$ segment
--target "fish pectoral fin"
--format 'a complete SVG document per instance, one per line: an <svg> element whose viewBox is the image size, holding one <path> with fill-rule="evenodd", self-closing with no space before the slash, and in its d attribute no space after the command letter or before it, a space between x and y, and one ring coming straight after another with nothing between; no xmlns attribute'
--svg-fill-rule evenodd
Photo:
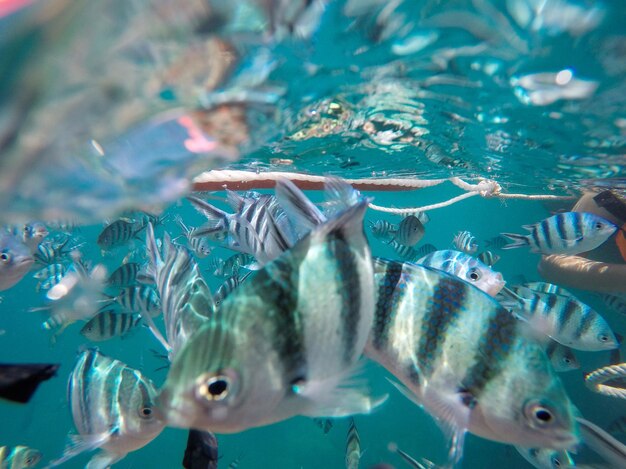
<svg viewBox="0 0 626 469"><path fill-rule="evenodd" d="M352 379L353 373L350 371L338 376L334 376L324 379L310 381L303 384L294 386L294 391L298 397L308 401L302 414L311 417L343 417L352 415L369 413L386 401L388 395L373 398L363 384Z"/></svg>
<svg viewBox="0 0 626 469"><path fill-rule="evenodd" d="M117 433L117 428L102 433L89 435L77 435L75 434L69 435L69 442L67 445L61 458L51 461L47 467L48 468L59 466L72 458L86 451L92 451L100 447L108 442L113 434Z"/></svg>

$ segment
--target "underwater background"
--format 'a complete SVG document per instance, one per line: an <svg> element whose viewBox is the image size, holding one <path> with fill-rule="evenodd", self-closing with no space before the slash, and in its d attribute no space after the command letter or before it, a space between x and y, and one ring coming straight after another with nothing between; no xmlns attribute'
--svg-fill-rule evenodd
<svg viewBox="0 0 626 469"><path fill-rule="evenodd" d="M452 240L458 231L471 231L483 252L487 240L572 207L583 189L598 187L626 192L626 7L619 1L529 0L247 2L189 1L177 16L166 8L186 3L173 1L108 2L106 8L80 2L57 2L61 10L38 17L44 1L20 4L0 18L0 48L13 53L1 57L0 191L3 224L11 225L31 220L76 220L70 236L84 259L113 271L130 251L145 251L145 232L125 245L103 253L96 241L105 224L129 210L146 210L168 215L156 235L182 233L174 214L194 228L206 221L183 197L193 191L192 179L205 170L283 171L351 178L495 179L506 193L570 196L557 201L473 197L429 212L430 221L418 246L430 243L438 249L453 249ZM29 310L46 305L46 292L38 289L33 269L21 282L0 294L0 363L61 363L57 377L45 382L26 406L0 402L0 445L27 445L44 453L41 465L60 456L73 425L66 398L67 380L79 349L93 345L79 333L84 322L71 323L54 342L42 326L47 312ZM341 468L344 463L349 418L335 419L327 434L310 418L300 417L233 435L219 435L219 467L262 468ZM374 395L389 394L389 399L371 414L354 416L360 437L362 469L384 462L398 468L409 466L387 447L391 442L414 457L445 462L448 444L434 420L389 384L390 373L368 360L363 373ZM626 413L626 401L595 394L584 386L583 374L610 363L609 352L576 352L582 368L559 375L571 399L585 417L604 428ZM160 387L166 376L159 344L144 326L126 336L96 344L101 352L140 370ZM180 468L188 431L166 428L154 441L115 464L115 468ZM512 447L467 435L462 465L466 468L531 467ZM383 192L363 190L377 205L400 208L426 206L451 199L464 191L446 183L425 190ZM542 255L518 249L497 252L501 257L495 268L509 283L542 281L536 267ZM203 151L190 150L168 112L207 113L197 121L211 144ZM626 335L626 317L611 312L596 293L572 289L575 296L601 313L615 332ZM374 256L400 257L388 244L373 237L368 223L383 220L398 224L400 216L367 210L365 228ZM227 258L232 252L214 243L213 255L196 261L213 292L223 281L210 275L210 257ZM176 23L174 30L153 35L146 17L158 9L160 24ZM205 6L214 20L192 25L195 9ZM61 466L83 468L91 454L84 453ZM575 458L579 465L598 458L584 448ZM29 87L39 90L27 106L19 97ZM219 38L220 45L206 46L204 64L197 46ZM305 192L314 201L322 200L319 191ZM51 80L22 80L33 73ZM211 56L230 57L226 65ZM106 149L106 158L98 156L100 144ZM110 68L95 59L99 52Z"/></svg>

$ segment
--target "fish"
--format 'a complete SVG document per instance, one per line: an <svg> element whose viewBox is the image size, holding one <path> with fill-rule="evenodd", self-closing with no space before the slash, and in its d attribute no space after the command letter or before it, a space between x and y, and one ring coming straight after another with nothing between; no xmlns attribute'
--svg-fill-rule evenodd
<svg viewBox="0 0 626 469"><path fill-rule="evenodd" d="M477 256L478 260L479 260L485 264L490 267L493 267L494 264L498 262L498 261L501 257L491 251L484 251Z"/></svg>
<svg viewBox="0 0 626 469"><path fill-rule="evenodd" d="M253 256L243 253L239 253L231 256L225 260L215 259L211 266L211 272L213 276L221 278L227 278L238 275L240 268L244 268L250 270L255 270L259 268Z"/></svg>
<svg viewBox="0 0 626 469"><path fill-rule="evenodd" d="M360 438L355 423L354 418L351 418L349 424L346 441L345 460L346 469L358 469L362 453L360 443Z"/></svg>
<svg viewBox="0 0 626 469"><path fill-rule="evenodd" d="M40 451L21 445L12 447L6 446L0 446L0 469L24 469L34 467L41 461L43 455Z"/></svg>
<svg viewBox="0 0 626 469"><path fill-rule="evenodd" d="M531 252L546 254L555 254L574 255L593 250L605 242L618 228L615 224L595 214L582 212L563 212L547 218L537 223L521 226L532 233L528 235L522 235L511 233L500 233L512 241L501 249L511 249L525 246L529 246Z"/></svg>
<svg viewBox="0 0 626 469"><path fill-rule="evenodd" d="M48 264L58 263L68 257L72 249L76 248L79 246L68 247L70 238L64 235L63 237L51 239L41 243L37 246L37 250L34 255L36 261L41 264Z"/></svg>
<svg viewBox="0 0 626 469"><path fill-rule="evenodd" d="M622 294L602 294L601 298L605 305L612 311L618 314L626 314L626 296Z"/></svg>
<svg viewBox="0 0 626 469"><path fill-rule="evenodd" d="M411 247L416 245L422 238L424 236L425 230L424 226L417 216L413 215L409 215L400 222L393 238L400 244L402 245Z"/></svg>
<svg viewBox="0 0 626 469"><path fill-rule="evenodd" d="M220 305L227 296L239 286L242 280L239 276L234 276L227 279L219 286L214 295L213 299L216 307Z"/></svg>
<svg viewBox="0 0 626 469"><path fill-rule="evenodd" d="M28 247L17 237L7 232L0 233L0 291L6 290L14 286L27 274L34 262L34 259Z"/></svg>
<svg viewBox="0 0 626 469"><path fill-rule="evenodd" d="M139 313L145 316L155 317L161 314L161 300L157 291L151 285L137 285L123 288L120 292L114 299L126 310Z"/></svg>
<svg viewBox="0 0 626 469"><path fill-rule="evenodd" d="M569 348L553 340L544 341L546 353L550 360L555 371L558 372L563 372L572 371L580 368L580 364L573 351ZM540 340L539 343L543 343Z"/></svg>
<svg viewBox="0 0 626 469"><path fill-rule="evenodd" d="M470 255L476 253L478 249L478 245L474 236L468 231L459 231L455 236L453 240L453 244L456 248L458 250Z"/></svg>
<svg viewBox="0 0 626 469"><path fill-rule="evenodd" d="M32 254L36 253L38 245L48 236L49 232L44 223L38 221L34 221L28 223L24 225L22 233L22 240L25 245L29 248Z"/></svg>
<svg viewBox="0 0 626 469"><path fill-rule="evenodd" d="M508 244L509 240L503 236L499 235L486 240L485 241L485 245L487 248L502 249L503 249L504 246Z"/></svg>
<svg viewBox="0 0 626 469"><path fill-rule="evenodd" d="M477 259L463 252L451 250L440 250L427 255L418 260L416 263L443 271L455 276L473 285L493 297L500 292L506 283L503 279L501 273L494 271Z"/></svg>
<svg viewBox="0 0 626 469"><path fill-rule="evenodd" d="M188 434L187 445L185 451L182 465L186 469L217 469L219 456L218 451L218 443L217 439L213 433L200 431L191 429Z"/></svg>
<svg viewBox="0 0 626 469"><path fill-rule="evenodd" d="M59 364L0 364L0 398L20 403L28 403L42 382L46 381L57 375L56 372L60 366Z"/></svg>
<svg viewBox="0 0 626 469"><path fill-rule="evenodd" d="M200 236L196 236L195 233L196 229L187 227L180 216L176 216L175 219L183 231L183 235L187 240L187 245L194 253L198 258L204 258L208 256L212 251L207 238Z"/></svg>
<svg viewBox="0 0 626 469"><path fill-rule="evenodd" d="M263 194L256 198L245 199L236 213L232 214L223 211L199 198L192 196L186 197L198 211L207 217L208 221L205 225L196 229L197 236L209 236L225 242L225 247L244 253L252 255L261 265L271 260L294 244L297 239L295 230L282 208L273 196Z"/></svg>
<svg viewBox="0 0 626 469"><path fill-rule="evenodd" d="M179 350L191 337L198 330L214 315L215 306L211 291L201 275L198 267L189 249L185 247L176 245L171 240L170 235L166 232L160 250L155 239L153 226L149 223L146 234L146 246L150 263L148 269L148 273L155 281L160 298L166 332L166 337L164 346L168 352L169 359L173 360ZM163 343L157 329L152 322L149 326L155 336Z"/></svg>
<svg viewBox="0 0 626 469"><path fill-rule="evenodd" d="M94 342L108 340L114 337L124 337L140 324L141 320L141 316L137 314L118 313L112 310L105 310L100 312L92 318L81 328L80 333L85 337Z"/></svg>
<svg viewBox="0 0 626 469"><path fill-rule="evenodd" d="M137 283L137 275L141 268L139 264L134 262L128 262L123 264L111 273L106 282L108 286L112 287L121 288L133 286Z"/></svg>
<svg viewBox="0 0 626 469"><path fill-rule="evenodd" d="M333 427L333 423L332 419L324 418L326 419L318 418L320 419L315 418L317 419L313 419L317 426L321 428L322 429L324 434L327 434L332 428Z"/></svg>
<svg viewBox="0 0 626 469"><path fill-rule="evenodd" d="M524 325L487 294L448 274L419 265L376 259L374 267L377 296L374 324L364 354L383 366L400 381L396 386L400 391L431 414L439 424L450 442L448 464L454 466L461 459L465 433L469 432L494 441L529 447L549 446L558 449L571 449L579 440L574 408L540 345L528 339Z"/></svg>
<svg viewBox="0 0 626 469"><path fill-rule="evenodd" d="M67 269L64 264L56 263L58 264L50 264L37 271L33 276L35 278L40 280L44 280L50 277L61 275L62 277L66 273Z"/></svg>
<svg viewBox="0 0 626 469"><path fill-rule="evenodd" d="M436 247L431 244L427 244L420 246L420 248L416 249L406 246L399 244L397 241L393 240L389 244L394 250L394 251L404 259L410 262L414 262L426 255L437 250Z"/></svg>
<svg viewBox="0 0 626 469"><path fill-rule="evenodd" d="M65 275L65 271L60 271L38 282L36 289L37 293L41 290L49 290L58 284L62 281Z"/></svg>
<svg viewBox="0 0 626 469"><path fill-rule="evenodd" d="M103 228L97 239L97 244L101 249L106 250L125 244L134 238L137 238L139 233L144 229L146 225L143 220L137 221L130 219L123 218L114 221Z"/></svg>
<svg viewBox="0 0 626 469"><path fill-rule="evenodd" d="M224 300L216 315L191 336L174 358L158 400L161 418L170 426L225 433L234 433L280 421L296 415L315 417L337 417L370 412L382 400L373 398L358 385L349 383L362 352L372 323L374 300L371 254L363 231L363 217L369 200L363 199L340 215L315 228L294 246L265 265ZM297 205L307 198L288 180L278 180L275 192Z"/></svg>
<svg viewBox="0 0 626 469"><path fill-rule="evenodd" d="M386 239L392 239L396 233L398 228L397 225L391 223L385 220L377 220L374 222L369 221L372 234L375 238L383 240Z"/></svg>
<svg viewBox="0 0 626 469"><path fill-rule="evenodd" d="M518 446L515 446L515 448L521 456L537 469L559 469L565 467L574 467L575 463L568 452L564 450L556 450L548 448L530 448Z"/></svg>
<svg viewBox="0 0 626 469"><path fill-rule="evenodd" d="M552 284L545 282L528 282L522 284L522 286L534 291L541 293L555 294L563 296L573 296L571 292L560 286Z"/></svg>
<svg viewBox="0 0 626 469"><path fill-rule="evenodd" d="M534 291L524 287L513 287L503 290L504 296L512 298L510 302L505 299L504 304L508 307L512 305L514 313L538 333L549 337L565 346L584 351L599 351L616 349L619 345L617 338L604 318L592 308L572 297Z"/></svg>
<svg viewBox="0 0 626 469"><path fill-rule="evenodd" d="M62 457L51 462L49 467L56 467L83 452L101 449L98 453L92 457L86 467L90 469L104 469L124 458L130 452L142 448L160 434L165 425L156 418L154 407L157 391L153 383L138 370L132 368L120 361L109 357L94 349L87 349L79 354L69 378L68 387L68 401L77 435L72 435L70 444L66 448Z"/></svg>

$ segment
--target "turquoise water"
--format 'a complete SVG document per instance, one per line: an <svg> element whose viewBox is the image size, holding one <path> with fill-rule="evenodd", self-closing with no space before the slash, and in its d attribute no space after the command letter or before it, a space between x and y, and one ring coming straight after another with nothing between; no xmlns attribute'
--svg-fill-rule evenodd
<svg viewBox="0 0 626 469"><path fill-rule="evenodd" d="M184 14L177 35L159 36L119 2L113 2L101 22L84 21L101 12L94 6L67 15L73 27L33 48L39 52L29 58L25 42L37 43L37 35L0 37L4 46L15 54L2 56L0 72L13 68L49 78L21 119L19 92L31 85L4 75L0 103L7 105L0 121L0 187L3 222L10 224L35 219L75 218L81 226L71 233L84 259L114 270L131 250L145 250L140 240L103 255L95 242L105 220L112 220L126 209L165 210L166 215L180 214L188 225L199 226L204 220L184 199L192 177L209 168L297 172L353 178L485 178L497 180L508 193L570 195L574 199L548 204L536 201L474 197L428 213L431 219L421 243L451 250L454 234L468 229L481 244L502 232L521 232L521 225L537 222L560 208L570 208L583 189L602 184L624 191L626 130L626 10L620 3L547 0L408 2L328 2L316 25L302 11L295 15L301 28L291 35L281 14L276 29L268 26L269 11L286 11L278 3L244 10L242 1L223 8L223 25L201 36ZM44 383L28 405L1 404L0 445L22 444L41 450L45 462L60 456L73 425L66 400L66 382L79 349L89 343L79 333L82 323L71 324L52 345L49 332L41 328L47 314L28 310L45 304L44 292L37 292L32 272L13 288L3 292L0 313L0 362L61 362L57 377ZM219 435L220 468L238 460L240 468L343 468L348 419L336 419L327 435L309 418L300 417L233 435ZM447 443L434 420L390 386L387 371L369 362L364 371L374 395L389 394L388 402L371 414L354 417L361 438L362 469L384 461L397 468L409 467L387 448L392 442L413 456L444 463ZM624 401L594 394L585 387L581 374L609 363L608 352L577 353L582 369L560 375L570 397L585 417L604 427L626 412ZM144 327L127 337L97 344L102 352L135 367L161 386L167 373L153 353L160 346ZM188 432L167 428L156 440L114 465L120 468L180 468ZM220 109L202 129L215 147L199 154L182 147L181 128L163 125L164 113L212 109L212 103ZM462 466L468 468L530 467L512 447L468 436ZM448 183L428 189L405 192L368 192L378 206L416 207L443 201L464 193ZM521 249L502 252L496 268L509 282L542 280L536 269L541 255ZM176 68L176 59L197 45L198 36L222 39L235 59L226 67L219 58L208 63L184 62L188 75ZM610 312L592 291L573 290L577 297L603 314L615 332L626 333L626 319ZM368 232L373 255L397 258L396 253ZM368 210L365 222L384 219L397 224L399 217ZM83 468L91 454L82 454L62 467ZM181 233L171 216L157 232ZM216 83L206 86L204 76L227 69ZM576 458L580 464L597 458L584 448ZM550 74L525 86L519 80L537 73ZM424 46L406 54L410 38L422 41ZM112 31L120 33L121 54L114 39L101 39ZM124 28L137 28L139 39L122 35ZM94 141L108 151L103 159L94 152ZM0 19L5 27L17 25L16 16ZM139 13L149 16L149 2L138 3ZM34 60L61 52L65 60ZM205 274L214 292L222 281ZM151 55L139 55L145 45L156 45ZM83 60L78 68L70 57L72 50ZM217 246L215 252L225 259L229 252ZM210 260L199 259L203 273ZM52 73L66 66L68 75ZM104 87L112 94L100 98Z"/></svg>

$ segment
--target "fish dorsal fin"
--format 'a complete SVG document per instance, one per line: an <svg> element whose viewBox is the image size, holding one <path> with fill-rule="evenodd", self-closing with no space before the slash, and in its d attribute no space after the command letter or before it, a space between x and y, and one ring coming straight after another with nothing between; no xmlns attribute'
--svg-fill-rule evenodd
<svg viewBox="0 0 626 469"><path fill-rule="evenodd" d="M535 224L528 224L522 225L522 228L528 231L533 231L533 230L537 225L537 223L533 223Z"/></svg>
<svg viewBox="0 0 626 469"><path fill-rule="evenodd" d="M326 204L325 216L333 216L357 204L361 198L359 192L353 188L350 184L339 178L335 177L328 177L325 182L325 194Z"/></svg>
<svg viewBox="0 0 626 469"><path fill-rule="evenodd" d="M204 215L209 221L204 225L217 230L222 230L226 229L226 220L229 214L223 211L203 200L194 196L188 196L187 198L198 212Z"/></svg>
<svg viewBox="0 0 626 469"><path fill-rule="evenodd" d="M236 192L228 189L226 189L227 199L226 197L226 202L234 211L238 212L244 207L245 199Z"/></svg>
<svg viewBox="0 0 626 469"><path fill-rule="evenodd" d="M276 198L279 204L295 224L304 226L311 229L322 224L326 221L326 218L321 212L291 181L284 179L279 179L276 184L275 192Z"/></svg>

